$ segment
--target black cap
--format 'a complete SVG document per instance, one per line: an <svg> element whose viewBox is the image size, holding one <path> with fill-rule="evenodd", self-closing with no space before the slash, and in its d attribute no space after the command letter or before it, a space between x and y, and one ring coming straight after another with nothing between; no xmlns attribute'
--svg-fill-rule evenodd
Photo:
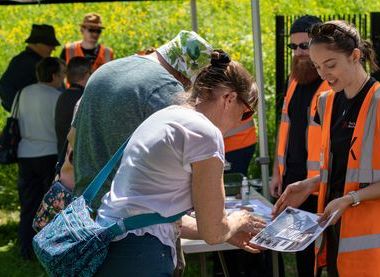
<svg viewBox="0 0 380 277"><path fill-rule="evenodd" d="M317 23L321 23L322 22L318 17L309 15L305 15L298 18L294 21L290 29L290 34L304 32L308 32L313 25Z"/></svg>
<svg viewBox="0 0 380 277"><path fill-rule="evenodd" d="M39 24L34 24L33 23L32 28L30 35L25 41L27 43L40 43L45 44L51 46L59 46L60 44L58 40L57 40L55 36L55 32L53 26L44 24L38 25Z"/></svg>

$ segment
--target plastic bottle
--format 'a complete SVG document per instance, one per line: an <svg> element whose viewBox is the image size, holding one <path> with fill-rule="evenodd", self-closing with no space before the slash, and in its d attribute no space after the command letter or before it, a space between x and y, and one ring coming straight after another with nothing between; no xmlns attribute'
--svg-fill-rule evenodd
<svg viewBox="0 0 380 277"><path fill-rule="evenodd" d="M249 203L249 190L248 181L247 177L243 177L241 189L242 204L244 205Z"/></svg>

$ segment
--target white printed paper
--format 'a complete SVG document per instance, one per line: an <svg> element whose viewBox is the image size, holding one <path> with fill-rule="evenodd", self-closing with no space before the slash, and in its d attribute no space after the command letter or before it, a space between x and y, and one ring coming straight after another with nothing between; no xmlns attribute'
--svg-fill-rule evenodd
<svg viewBox="0 0 380 277"><path fill-rule="evenodd" d="M329 224L336 214L337 212L333 213L327 220L319 223L318 221L319 217L315 214L301 210L288 207L272 222L252 239L250 243L272 250L284 252L295 252L304 250L309 245L318 237Z"/></svg>

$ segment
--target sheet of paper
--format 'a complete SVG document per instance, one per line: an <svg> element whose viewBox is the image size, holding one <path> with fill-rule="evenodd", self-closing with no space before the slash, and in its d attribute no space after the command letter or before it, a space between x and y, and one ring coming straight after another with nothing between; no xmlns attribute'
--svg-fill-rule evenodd
<svg viewBox="0 0 380 277"><path fill-rule="evenodd" d="M288 207L272 222L252 239L251 242L252 243L265 248L277 251L286 252L295 252L304 250L309 245L318 237L329 224L336 214L336 212L330 216L328 220L318 223L319 216L305 211Z"/></svg>

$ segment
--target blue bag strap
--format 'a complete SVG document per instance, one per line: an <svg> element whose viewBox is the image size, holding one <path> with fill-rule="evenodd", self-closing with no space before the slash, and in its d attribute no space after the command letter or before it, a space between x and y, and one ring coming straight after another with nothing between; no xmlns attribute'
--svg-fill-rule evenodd
<svg viewBox="0 0 380 277"><path fill-rule="evenodd" d="M157 213L142 214L140 215L133 216L123 219L123 223L125 230L118 225L118 223L116 223L111 226L110 225L110 230L113 234L113 236L118 236L124 233L124 232L145 227L157 224L170 223L174 222L178 220L188 212L185 211L169 217L164 217Z"/></svg>
<svg viewBox="0 0 380 277"><path fill-rule="evenodd" d="M121 158L123 154L123 152L131 136L129 136L126 141L122 144L116 152L103 168L100 171L92 181L87 187L83 193L82 195L89 207L91 203L104 184L109 175L112 171L112 170L116 165Z"/></svg>
<svg viewBox="0 0 380 277"><path fill-rule="evenodd" d="M130 217L124 219L123 222L126 229L127 230L137 229L151 225L174 222L180 219L182 216L186 214L186 212L182 212L175 215L168 217L164 217L157 213L155 213L143 214Z"/></svg>

